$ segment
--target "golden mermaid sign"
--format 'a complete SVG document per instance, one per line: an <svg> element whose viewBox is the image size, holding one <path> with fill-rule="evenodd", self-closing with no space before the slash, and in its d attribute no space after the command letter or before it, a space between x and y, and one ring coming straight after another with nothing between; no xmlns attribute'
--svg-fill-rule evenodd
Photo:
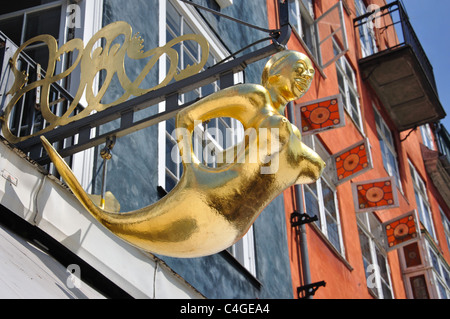
<svg viewBox="0 0 450 319"><path fill-rule="evenodd" d="M94 35L85 47L81 39L73 39L58 48L57 40L49 35L40 35L27 41L20 46L11 59L10 63L15 79L13 85L8 93L12 98L4 110L3 124L3 134L8 141L15 144L33 136L38 136L53 129L57 126L61 126L88 116L93 111L101 111L109 107L125 101L131 96L139 96L167 85L174 79L178 81L195 74L202 70L208 59L209 53L209 44L203 36L192 34L183 35L170 41L166 45L143 52L143 41L138 35L133 35L131 26L127 22L119 21L106 26ZM32 135L20 137L15 136L9 129L9 118L13 109L23 95L40 87L41 92L40 109L43 117L49 125L44 129ZM43 43L48 47L49 59L45 77L28 84L28 74L20 71L17 67L19 55L28 47L37 43ZM69 76L79 65L81 71L79 87L73 101L64 114L60 115L53 113L50 107L50 88L52 84ZM199 63L188 67L177 73L177 69L179 57L177 52L173 47L184 41L194 41L201 46L201 58ZM170 67L164 80L156 86L144 89L140 87L143 81L164 53L170 58ZM102 104L102 100L114 76L117 77L124 91L123 95L113 102L108 104ZM124 62L127 57L136 60L149 60L138 76L133 81L128 77L125 69ZM55 74L56 65L63 55L72 52L77 54L71 66L59 74ZM97 95L93 90L93 84L98 73L102 70L106 71L106 76ZM74 111L83 96L87 102L86 108L74 116ZM97 43L103 41L104 45L97 47Z"/></svg>
<svg viewBox="0 0 450 319"><path fill-rule="evenodd" d="M300 131L283 116L286 104L302 96L309 88L314 74L314 70L308 57L298 52L284 51L273 56L266 65L262 78L262 85L240 84L215 93L180 111L176 116L177 139L183 163L183 174L177 186L161 200L152 205L132 212L120 213L101 209L82 188L70 169L45 138L41 138L52 161L77 198L96 219L113 233L134 246L153 253L177 257L198 257L212 254L222 251L242 238L265 207L285 189L294 184L310 183L318 179L325 165L318 155L301 142ZM258 134L243 141L244 145L235 156L233 161L216 168L207 167L199 162L193 151L192 138L195 122L208 120L218 117L232 117L240 121L246 130L257 130L267 129L273 132L264 139ZM268 158L279 161L277 170L263 175L260 170L268 164ZM264 153L252 160L252 149ZM277 149L271 149L271 139L277 139Z"/></svg>

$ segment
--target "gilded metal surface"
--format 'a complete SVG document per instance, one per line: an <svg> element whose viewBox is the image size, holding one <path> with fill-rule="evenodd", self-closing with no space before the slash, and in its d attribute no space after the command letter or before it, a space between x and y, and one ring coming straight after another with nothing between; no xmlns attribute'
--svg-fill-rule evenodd
<svg viewBox="0 0 450 319"><path fill-rule="evenodd" d="M268 63L263 73L262 85L248 84L237 85L210 95L178 113L176 120L178 142L183 162L183 174L177 186L161 200L150 206L131 212L118 214L100 209L85 192L67 165L46 140L42 138L45 147L58 170L75 195L89 212L108 229L124 240L142 249L159 254L178 257L196 257L212 254L227 248L242 238L265 207L286 188L296 183L310 183L319 178L325 164L318 155L302 143L299 130L282 115L286 103L302 96L309 88L314 72L310 60L303 54L290 50L275 54ZM205 121L218 117L232 117L240 121L246 130L255 132L268 131L266 135L248 134L242 146L230 161L217 168L210 168L200 163L194 153L192 145L192 133L198 121ZM278 163L270 171L263 170L274 163ZM258 156L252 153L256 150Z"/></svg>
<svg viewBox="0 0 450 319"><path fill-rule="evenodd" d="M131 96L138 96L165 86L170 83L173 79L177 81L191 76L202 70L209 56L209 44L203 36L194 34L187 34L172 40L165 45L143 52L143 39L137 35L133 35L131 26L127 22L119 21L106 26L94 35L85 47L81 39L73 39L58 48L57 40L50 35L40 35L27 41L20 46L11 59L10 63L15 79L11 89L7 92L13 97L6 107L2 119L7 125L2 125L5 138L12 143L18 143L32 136L37 136L58 127L80 119L89 115L94 111L101 111L107 108L125 101ZM19 137L14 135L9 128L9 117L15 106L24 94L41 86L40 108L43 117L49 125L44 129L31 135ZM28 84L28 75L17 68L19 56L26 48L37 43L43 43L48 47L49 59L45 77ZM70 75L78 66L80 70L80 83L74 99L64 114L60 115L53 113L51 109L52 101L49 101L51 85ZM177 69L179 58L177 51L173 47L184 41L193 41L199 44L201 48L201 59L199 63L185 68L178 73ZM141 88L142 83L164 53L170 58L170 65L165 78L162 82L152 88ZM102 100L114 76L118 79L124 92L116 101L103 105ZM137 77L133 81L128 77L124 63L126 57L131 59L148 61L145 66ZM63 55L73 52L76 57L71 66L59 74L55 74L56 65ZM93 90L95 80L100 71L106 71L102 86L97 94ZM72 114L83 97L87 103L86 108L76 115ZM98 46L101 41L105 43L102 47Z"/></svg>

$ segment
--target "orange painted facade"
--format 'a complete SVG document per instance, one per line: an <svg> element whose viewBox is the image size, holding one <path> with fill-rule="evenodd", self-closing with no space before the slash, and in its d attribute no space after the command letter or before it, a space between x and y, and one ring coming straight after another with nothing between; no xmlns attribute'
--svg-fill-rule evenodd
<svg viewBox="0 0 450 319"><path fill-rule="evenodd" d="M396 188L400 207L376 211L375 215L381 223L385 222L404 214L417 209L414 187L408 161L414 166L425 184L431 211L433 225L437 240L429 240L439 252L442 263L448 265L450 261L450 255L440 209L450 219L450 209L427 173L420 145L424 143L422 139L420 130L398 132L376 93L363 78L358 62L362 58L358 29L353 26L356 17L355 1L348 0L344 2L344 18L349 50L345 56L356 76L362 122L362 131L357 127L348 112L345 111L346 126L315 134L331 156L367 137L369 142L373 165L372 169L346 182L336 186L336 192L339 215L339 224L342 236L342 253L335 249L329 239L315 223L306 224L308 254L312 283L326 281L326 287L319 288L314 295L315 299L332 298L346 299L369 298L376 298L367 285L368 280L366 276L352 190L352 183L390 177L383 164L383 159L375 119L374 104L393 136L397 155L397 162L401 183L401 190ZM299 236L290 222L291 214L296 208L294 187L284 191L287 225L287 230L293 290L296 299L297 288L304 285L301 264ZM324 75L316 69L316 75L310 90L297 102L302 103L339 94L338 77L334 62L323 70ZM390 279L393 297L397 299L413 298L413 294L407 283L408 273L402 265L400 250L393 250L386 253L390 271ZM339 1L333 0L315 0L314 5L314 14L316 19ZM391 30L382 34L377 34L377 44L380 51L396 40ZM269 27L274 28L278 26L276 20L277 14L276 1L268 0ZM288 45L289 49L307 53L297 34L293 33ZM366 4L386 5L385 1L373 0ZM422 231L422 238L427 236L426 231ZM305 214L312 215L306 209Z"/></svg>

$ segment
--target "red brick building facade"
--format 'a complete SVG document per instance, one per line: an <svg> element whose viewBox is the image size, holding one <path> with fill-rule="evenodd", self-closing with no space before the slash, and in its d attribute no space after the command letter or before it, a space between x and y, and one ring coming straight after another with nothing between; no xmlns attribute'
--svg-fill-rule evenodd
<svg viewBox="0 0 450 319"><path fill-rule="evenodd" d="M308 93L293 105L296 124L302 129L304 142L315 149L328 164L323 176L317 183L300 187L298 193L294 187L284 192L285 198L289 251L295 297L305 297L309 287L316 298L449 298L449 226L450 212L447 181L449 176L445 166L445 143L437 143L441 136L448 136L438 123L446 115L437 97L432 69L420 46L401 3L396 2L351 0L343 1L326 0L306 1L290 1L290 22L294 30L287 48L309 54L316 67L315 79ZM313 217L317 215L317 220L300 226L292 226L293 211ZM271 27L276 27L276 1L268 0ZM329 106L336 103L335 96L341 96L342 110L341 117ZM325 130L321 125L327 117L336 128ZM311 124L309 128L305 120L308 116ZM322 99L329 100L318 104ZM382 224L392 222L390 226Z"/></svg>

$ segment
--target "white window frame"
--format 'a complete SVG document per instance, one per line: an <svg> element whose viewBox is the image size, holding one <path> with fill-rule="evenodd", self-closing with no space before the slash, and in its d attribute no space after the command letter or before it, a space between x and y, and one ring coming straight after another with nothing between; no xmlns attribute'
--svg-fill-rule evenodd
<svg viewBox="0 0 450 319"><path fill-rule="evenodd" d="M429 237L425 236L417 243L422 264L410 267L406 267L405 254L404 250L400 250L400 260L406 285L406 290L408 298L414 298L413 290L410 281L411 277L424 276L428 295L430 299L450 299L450 267L442 255ZM445 297L444 295L442 290L444 290Z"/></svg>
<svg viewBox="0 0 450 319"><path fill-rule="evenodd" d="M256 261L255 263L256 257L255 253L254 232L252 225L249 230L245 236L239 241L228 249L229 253L237 260L255 277L257 277L256 268Z"/></svg>
<svg viewBox="0 0 450 319"><path fill-rule="evenodd" d="M159 2L159 46L166 45L167 19L167 11L170 4L187 23L193 31L206 37L210 46L210 56L215 56L223 60L227 55L227 51L214 37L212 33L195 10L184 4L177 1L164 0ZM166 176L169 175L175 183L179 181L182 173L181 168L181 159L178 152L174 149L169 153L177 159L175 162L178 166L175 172L167 168L166 164L169 159L166 158L166 146L162 147L162 145L166 145L167 140L172 142L172 147L177 148L174 134L166 129L167 123L165 121L158 124L159 139L158 162L158 185L164 189L170 191L169 185L166 185ZM159 61L159 82L163 81L166 75L167 67L169 62L165 59L161 58ZM159 103L159 112L164 112L166 108L164 102ZM179 103L184 103L185 98L183 94L179 98ZM197 91L199 96L202 93ZM183 59L183 54L179 58ZM173 122L174 118L169 121ZM181 61L182 66L184 61Z"/></svg>
<svg viewBox="0 0 450 319"><path fill-rule="evenodd" d="M420 126L420 130L423 142L423 143L428 149L433 150L437 150L433 141L433 137L431 129L429 124L425 124L425 125Z"/></svg>
<svg viewBox="0 0 450 319"><path fill-rule="evenodd" d="M405 277L407 295L409 299L414 299L414 295L412 286L411 285L411 278L415 277L422 276L425 278L425 282L427 291L427 293L430 299L433 298L433 294L434 292L430 289L431 285L430 280L428 273L428 271L424 270L416 272L414 272L405 274L404 279Z"/></svg>
<svg viewBox="0 0 450 319"><path fill-rule="evenodd" d="M315 35L316 29L314 23L314 13L313 0L290 0L289 8L290 10L290 21L294 32L298 37L301 41L305 48L309 51L308 53L316 59L318 58L317 52L316 33ZM308 38L305 42L305 37Z"/></svg>
<svg viewBox="0 0 450 319"><path fill-rule="evenodd" d="M327 170L331 169L331 165L327 165L327 167L320 178L314 183L303 185L303 195L305 199L305 204L306 210L309 215L316 215L318 218L316 225L331 244L342 256L345 256L345 250L341 225L340 218L339 206L337 198L337 190L333 182L332 174ZM330 154L325 149L316 136L311 135L303 137L303 142L319 154L322 158L330 158ZM335 213L335 216L327 209L323 194L324 187L328 187L333 193L333 197ZM327 222L327 218L332 218L334 221L338 232L337 236L338 236L339 247L336 247L332 240L330 238L330 233ZM318 212L311 211L306 202L306 192L309 192L317 202ZM311 187L314 184L316 190L315 194Z"/></svg>
<svg viewBox="0 0 450 319"><path fill-rule="evenodd" d="M326 78L324 70L342 56L349 51L348 41L346 32L343 5L342 0L339 1L316 19L314 13L314 0L290 0L290 21L296 35L316 65L323 77ZM335 37L341 38L341 45L339 45L335 55L326 61L324 61L322 50L331 50L331 41L334 41ZM311 38L311 43L307 44L303 39L305 35ZM331 17L338 17L337 21L326 21ZM321 26L326 25L326 33L321 32ZM307 31L302 29L304 25L309 26ZM334 29L329 31L331 24L333 24ZM330 48L323 48L329 44Z"/></svg>
<svg viewBox="0 0 450 319"><path fill-rule="evenodd" d="M75 28L74 38L82 38L85 44L102 28L103 8L103 0L91 0L89 1L83 1L78 4L80 9L80 16L83 22L80 22L81 28ZM73 155L73 160L72 169L83 187L88 193L92 193L92 181L94 177L93 169L94 165L95 152L98 148L91 148ZM79 82L72 80L69 91L74 97L78 89ZM97 76L93 82L93 92L96 94L99 88L99 77ZM80 72L80 70L76 70L72 73L73 79L79 79L79 75L74 72ZM79 104L87 105L84 94ZM65 1L66 3L63 9L66 14L67 12L67 6L70 1ZM91 137L95 136L95 128L91 132ZM64 15L65 20L71 16Z"/></svg>
<svg viewBox="0 0 450 319"><path fill-rule="evenodd" d="M372 55L378 52L378 48L376 43L376 39L375 35L374 30L369 28L369 23L366 23L360 26L359 25L360 41L362 54L362 58ZM358 17L364 15L368 13L367 7L363 0L355 0L356 16Z"/></svg>
<svg viewBox="0 0 450 319"><path fill-rule="evenodd" d="M416 243L420 257L421 262L420 264L408 267L406 260L405 252L403 248L398 250L400 258L400 262L404 280L407 297L410 299L414 299L413 288L411 284L411 278L421 276L423 276L425 279L426 288L429 298L433 298L435 292L431 289L432 285L430 281L430 274L431 268L427 266L431 263L429 263L429 258L427 257L426 246L424 243L424 240L420 240Z"/></svg>
<svg viewBox="0 0 450 319"><path fill-rule="evenodd" d="M398 156L395 149L394 140L393 136L389 128L381 115L378 111L374 103L372 102L373 110L374 108L376 126L378 138L380 142L381 154L382 154L383 165L386 171L390 176L394 176L398 188L403 194L403 190L401 181L400 172L398 166ZM391 158L393 163L392 164L390 158ZM383 143L381 143L382 139Z"/></svg>
<svg viewBox="0 0 450 319"><path fill-rule="evenodd" d="M409 159L408 159L411 175L413 182L415 196L419 219L422 224L431 236L436 240L436 235L434 227L434 223L430 204L428 198L426 185L416 169Z"/></svg>
<svg viewBox="0 0 450 319"><path fill-rule="evenodd" d="M348 42L345 24L344 13L343 5L342 0L339 0L337 3L315 20L315 24L317 43L316 45L318 49L318 58L321 68L324 69L331 65L341 57L345 55L349 50ZM339 27L332 32L328 34L321 34L320 29L320 24L330 15L332 16L335 11L339 19ZM337 45L338 49L335 53L334 57L327 61L323 61L322 46L327 44L330 39L333 43L332 46L334 46L335 38L340 36L342 42L340 45ZM328 25L330 22L325 21L324 25Z"/></svg>
<svg viewBox="0 0 450 319"><path fill-rule="evenodd" d="M450 253L450 221L448 217L445 214L440 205L439 208L443 225L448 250Z"/></svg>
<svg viewBox="0 0 450 319"><path fill-rule="evenodd" d="M355 72L345 56L342 56L335 62L338 81L341 76L343 88L338 82L339 90L343 98L344 107L350 117L357 127L364 135L363 130L361 110L358 89ZM351 102L353 96L356 106ZM334 41L332 42L336 45Z"/></svg>
<svg viewBox="0 0 450 319"><path fill-rule="evenodd" d="M377 265L371 269L365 269L368 288L373 293L380 299L386 299L385 293L383 290L383 284L390 292L392 298L395 298L392 284L391 273L387 256L387 253L383 247L384 243L384 238L382 234L382 225L373 212L368 212L366 213L358 214L357 223L358 223L358 227L364 236L368 239L370 252L370 260L367 268L371 265ZM381 275L380 268L381 261L379 259L377 252L384 258L383 266L385 267L387 275L387 280ZM374 287L369 287L374 278L375 282ZM361 255L364 259L365 255Z"/></svg>
<svg viewBox="0 0 450 319"><path fill-rule="evenodd" d="M434 284L435 291L437 299L450 299L450 269L446 264L440 253L437 252L433 246L428 240L425 240L426 253L426 257L432 270L431 273L431 277ZM443 288L444 292L440 289Z"/></svg>
<svg viewBox="0 0 450 319"><path fill-rule="evenodd" d="M193 31L206 37L207 40L210 45L210 59L213 55L217 60L221 60L227 57L229 53L216 37L213 32L194 8L179 1L165 0L159 1L159 45L162 46L166 43L166 31L167 7L169 2L181 16L186 19L189 26ZM181 178L181 160L173 133L166 129L167 124L166 121L158 124L158 185L166 191L166 177L169 173L176 182ZM228 249L229 253L256 278L256 260L253 225L244 237L234 245ZM193 147L196 152L203 152L201 139L207 139L217 150L222 150L220 143L207 130L205 135L205 125L200 125L195 128L194 141ZM174 147L171 151L172 156L177 158L177 171L173 172L168 169L166 165L166 142L168 139ZM165 78L168 62L161 58L159 61L159 80L161 81ZM234 83L243 82L243 74L239 73L234 76ZM159 112L165 111L165 102L159 103ZM242 135L239 131L236 135L238 140L243 138L243 128ZM184 96L181 94L179 103L184 103ZM233 123L231 127L239 127L238 123ZM220 119L214 119L211 121L216 121L216 127ZM215 91L219 89L218 84L213 84L216 86ZM198 91L200 98L202 92Z"/></svg>

